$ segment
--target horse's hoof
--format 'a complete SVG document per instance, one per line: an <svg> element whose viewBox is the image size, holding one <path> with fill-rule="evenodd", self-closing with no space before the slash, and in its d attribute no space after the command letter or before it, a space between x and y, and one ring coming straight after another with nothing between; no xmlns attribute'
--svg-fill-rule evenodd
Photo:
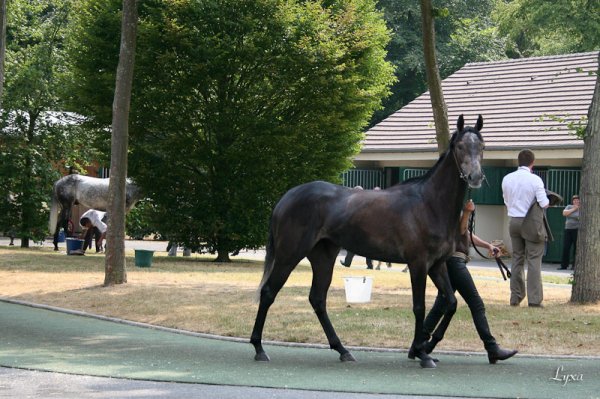
<svg viewBox="0 0 600 399"><path fill-rule="evenodd" d="M353 355L349 352L345 353L340 355L340 361L345 362L351 361L352 362L356 361L356 360Z"/></svg>
<svg viewBox="0 0 600 399"><path fill-rule="evenodd" d="M257 353L254 358L256 360L254 361L259 361L266 362L270 361L270 359L268 355L264 352L259 352L261 353Z"/></svg>
<svg viewBox="0 0 600 399"><path fill-rule="evenodd" d="M423 368L436 368L436 366L435 362L433 358L425 358L427 359L422 359L420 362L420 366Z"/></svg>
<svg viewBox="0 0 600 399"><path fill-rule="evenodd" d="M54 251L59 251L59 249L60 248L56 247L55 246Z"/></svg>

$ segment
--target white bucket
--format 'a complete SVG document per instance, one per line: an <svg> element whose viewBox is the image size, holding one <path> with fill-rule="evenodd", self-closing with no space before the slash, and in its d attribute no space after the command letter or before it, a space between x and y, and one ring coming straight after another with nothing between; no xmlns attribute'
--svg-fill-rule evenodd
<svg viewBox="0 0 600 399"><path fill-rule="evenodd" d="M344 277L345 287L346 301L349 303L365 303L369 302L371 298L372 286L373 281L372 277Z"/></svg>

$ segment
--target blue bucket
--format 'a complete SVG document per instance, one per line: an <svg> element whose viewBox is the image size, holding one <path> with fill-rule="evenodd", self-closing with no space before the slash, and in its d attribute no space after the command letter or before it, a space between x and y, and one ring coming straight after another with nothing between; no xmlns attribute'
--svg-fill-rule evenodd
<svg viewBox="0 0 600 399"><path fill-rule="evenodd" d="M83 250L84 240L82 239L73 238L69 237L70 238L66 238L66 243L67 255L71 255L71 251Z"/></svg>
<svg viewBox="0 0 600 399"><path fill-rule="evenodd" d="M57 239L58 242L61 243L65 242L65 234L64 230L61 229L59 232Z"/></svg>

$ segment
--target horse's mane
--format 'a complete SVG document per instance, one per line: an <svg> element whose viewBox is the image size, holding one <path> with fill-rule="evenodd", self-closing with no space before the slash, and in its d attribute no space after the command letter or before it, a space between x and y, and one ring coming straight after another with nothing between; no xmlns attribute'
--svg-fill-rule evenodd
<svg viewBox="0 0 600 399"><path fill-rule="evenodd" d="M460 133L456 129L452 136L448 147L445 152L441 154L434 166L427 171L424 175L420 176L413 177L396 184L391 187L398 186L419 184L429 179L431 175L435 172L441 163L453 150L456 143L461 137L468 132L475 133L480 140L483 141L481 134L479 131L472 127L469 126L464 128Z"/></svg>

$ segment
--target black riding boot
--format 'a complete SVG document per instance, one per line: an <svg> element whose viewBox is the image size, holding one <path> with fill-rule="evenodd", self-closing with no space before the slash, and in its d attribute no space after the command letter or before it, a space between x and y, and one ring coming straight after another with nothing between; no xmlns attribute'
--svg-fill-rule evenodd
<svg viewBox="0 0 600 399"><path fill-rule="evenodd" d="M497 345L491 347L487 349L488 355L488 359L490 364L495 364L499 360L504 360L508 359L518 353L518 350L514 350L502 349L499 345L495 344Z"/></svg>

